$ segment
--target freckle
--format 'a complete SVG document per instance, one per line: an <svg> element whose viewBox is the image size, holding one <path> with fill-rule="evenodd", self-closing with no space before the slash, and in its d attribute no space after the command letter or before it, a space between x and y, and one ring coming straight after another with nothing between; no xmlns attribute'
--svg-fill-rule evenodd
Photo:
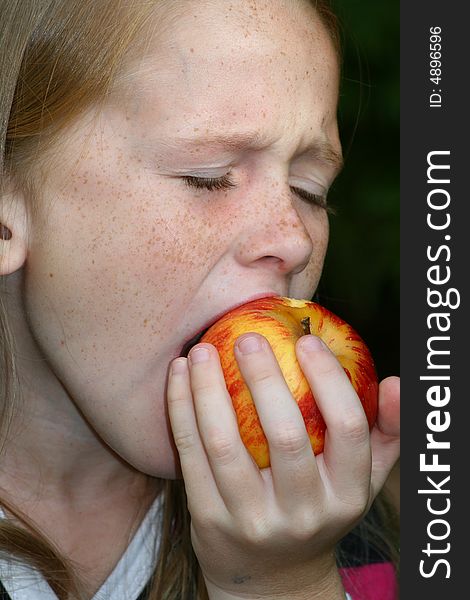
<svg viewBox="0 0 470 600"><path fill-rule="evenodd" d="M49 277L52 278L54 276L53 273L49 273Z"/></svg>

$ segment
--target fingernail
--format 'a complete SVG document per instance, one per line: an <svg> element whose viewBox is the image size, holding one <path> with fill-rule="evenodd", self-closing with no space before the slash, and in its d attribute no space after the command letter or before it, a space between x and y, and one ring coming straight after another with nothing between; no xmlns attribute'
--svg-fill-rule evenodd
<svg viewBox="0 0 470 600"><path fill-rule="evenodd" d="M172 375L179 374L183 374L186 369L186 361L183 359L177 359L172 362L171 367L171 373Z"/></svg>
<svg viewBox="0 0 470 600"><path fill-rule="evenodd" d="M257 336L249 335L244 337L243 337L237 342L237 346L241 354L245 355L253 353L258 352L262 349L261 339Z"/></svg>
<svg viewBox="0 0 470 600"><path fill-rule="evenodd" d="M189 358L191 362L191 364L195 364L209 361L210 353L208 349L204 347L196 347L191 350L189 354Z"/></svg>
<svg viewBox="0 0 470 600"><path fill-rule="evenodd" d="M301 338L300 344L303 350L307 352L323 350L327 349L325 345L319 337L311 335L306 335Z"/></svg>

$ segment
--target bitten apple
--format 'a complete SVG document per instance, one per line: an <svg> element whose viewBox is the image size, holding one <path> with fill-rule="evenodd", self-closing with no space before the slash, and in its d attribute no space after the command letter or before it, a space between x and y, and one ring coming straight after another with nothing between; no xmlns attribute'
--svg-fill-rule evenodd
<svg viewBox="0 0 470 600"><path fill-rule="evenodd" d="M376 420L378 391L378 381L372 357L364 342L351 326L328 310L317 303L285 297L266 297L249 302L227 313L208 329L200 341L213 344L218 351L225 380L236 414L242 441L260 468L269 467L269 448L252 397L239 369L234 353L234 345L237 338L244 333L255 332L262 335L268 340L292 395L299 406L315 455L323 451L326 426L317 406L312 392L298 362L295 351L296 341L302 336L310 333L320 337L335 355L343 367L363 406L370 429Z"/></svg>

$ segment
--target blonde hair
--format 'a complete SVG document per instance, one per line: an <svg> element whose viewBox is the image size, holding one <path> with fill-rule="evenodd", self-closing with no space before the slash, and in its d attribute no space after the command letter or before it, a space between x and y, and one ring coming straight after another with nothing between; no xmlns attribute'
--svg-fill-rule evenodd
<svg viewBox="0 0 470 600"><path fill-rule="evenodd" d="M28 190L34 190L34 167L37 161L38 149L45 150L56 141L60 131L88 106L103 99L111 88L124 60L161 1L155 0L128 1L124 0L39 0L31 1L3 0L0 27L1 50L0 57L0 166L1 172L0 193L8 181L13 179ZM207 594L202 575L191 545L189 516L183 481L162 481L163 519L158 560L149 588L148 600L206 600ZM0 520L0 553L4 552L37 568L46 578L59 599L84 599L86 595L73 566L20 510L3 498L0 504L23 524L21 528L9 520ZM21 392L16 371L14 337L8 324L4 289L0 289L0 453L10 433L10 426L21 402ZM319 0L312 3L328 30L339 55L339 36L335 18L326 0Z"/></svg>

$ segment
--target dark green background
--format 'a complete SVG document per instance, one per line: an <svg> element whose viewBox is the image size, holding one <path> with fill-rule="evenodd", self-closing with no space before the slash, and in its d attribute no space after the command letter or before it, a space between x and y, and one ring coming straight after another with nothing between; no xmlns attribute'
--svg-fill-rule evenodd
<svg viewBox="0 0 470 600"><path fill-rule="evenodd" d="M339 122L346 167L330 190L329 201L338 213L330 218L331 236L324 272L318 291L318 300L352 325L364 339L372 352L380 378L399 373L399 3L395 0L335 0L333 4L342 24L344 58L339 110Z"/></svg>

